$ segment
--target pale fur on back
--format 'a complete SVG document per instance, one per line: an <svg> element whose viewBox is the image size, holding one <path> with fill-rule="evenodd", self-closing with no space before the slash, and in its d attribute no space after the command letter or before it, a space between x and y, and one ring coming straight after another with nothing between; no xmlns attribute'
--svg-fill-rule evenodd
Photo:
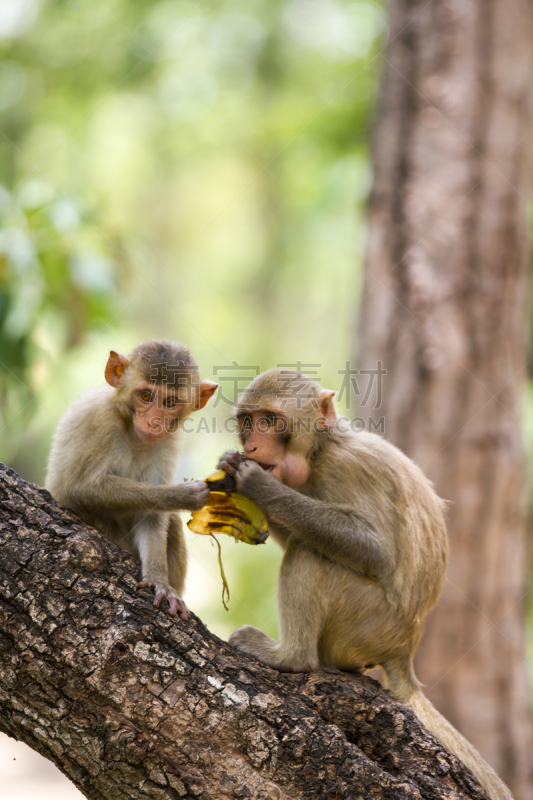
<svg viewBox="0 0 533 800"><path fill-rule="evenodd" d="M412 611L422 617L435 605L440 594L447 562L448 544L444 514L445 502L437 496L431 483L416 464L398 449L377 434L347 431L340 433L333 432L323 434L321 446L323 450L313 473L313 482L307 491L315 498L346 504L349 497L353 497L353 504L374 529L382 532L394 548L394 570L385 583L396 599L404 614L408 614Z"/></svg>

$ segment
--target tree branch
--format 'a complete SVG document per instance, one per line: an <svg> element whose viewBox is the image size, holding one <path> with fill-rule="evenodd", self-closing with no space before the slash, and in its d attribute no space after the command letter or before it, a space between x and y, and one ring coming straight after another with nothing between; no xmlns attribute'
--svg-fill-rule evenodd
<svg viewBox="0 0 533 800"><path fill-rule="evenodd" d="M448 798L484 798L484 794L470 774L425 731L413 714L367 677L325 671L293 675L277 673L238 653L211 633L193 614L187 624L153 608L150 592L137 590L138 565L125 552L55 503L47 491L21 480L13 471L0 464L0 730L24 742L54 762L90 800L252 798L256 800L340 800L346 798Z"/></svg>

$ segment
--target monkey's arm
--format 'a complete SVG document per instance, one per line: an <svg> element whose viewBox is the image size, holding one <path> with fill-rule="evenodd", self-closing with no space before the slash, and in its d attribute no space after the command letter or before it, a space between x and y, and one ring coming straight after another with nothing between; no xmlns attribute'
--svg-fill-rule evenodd
<svg viewBox="0 0 533 800"><path fill-rule="evenodd" d="M379 577L389 574L394 568L395 553L393 544L373 529L370 523L351 506L329 503L306 496L282 484L253 461L246 461L239 467L236 476L238 490L255 502L271 520L289 528L291 532L309 546L331 559L362 570L366 574Z"/></svg>
<svg viewBox="0 0 533 800"><path fill-rule="evenodd" d="M99 479L85 482L81 480L69 496L76 507L74 510L81 508L114 514L123 514L154 510L159 511L198 510L204 506L209 496L209 489L205 481L192 481L177 485L153 485L141 483L131 479L108 474Z"/></svg>

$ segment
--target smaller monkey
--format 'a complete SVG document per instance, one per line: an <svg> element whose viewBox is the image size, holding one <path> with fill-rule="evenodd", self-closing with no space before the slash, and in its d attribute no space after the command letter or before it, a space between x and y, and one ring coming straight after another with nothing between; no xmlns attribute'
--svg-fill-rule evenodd
<svg viewBox="0 0 533 800"><path fill-rule="evenodd" d="M180 425L192 412L203 407L218 387L213 381L200 381L198 367L186 346L165 341L150 340L138 345L127 357L111 350L105 369L105 376L108 386L90 390L79 397L67 410L57 426L48 463L46 486L56 500L140 560L142 573L139 588L149 587L155 592L154 607L167 599L169 614L188 620L188 612L182 599L187 563L185 544L180 518L173 512L180 510L197 510L204 506L209 496L209 486L201 480L172 484L180 442Z"/></svg>
<svg viewBox="0 0 533 800"><path fill-rule="evenodd" d="M301 672L325 666L351 671L379 664L385 672L394 698L409 706L434 736L469 768L492 800L513 800L506 786L472 746L437 711L423 693L413 668L413 658L421 635L424 619L438 599L445 576L448 544L442 502L421 470L395 446L376 434L354 432L346 421L338 420L333 401L334 394L300 373L277 369L258 375L243 393L236 412L245 456L230 450L219 460L219 467L235 478L238 491L255 502L266 516L270 534L285 551L279 575L278 597L280 642L249 625L234 631L229 642L241 651L280 671Z"/></svg>

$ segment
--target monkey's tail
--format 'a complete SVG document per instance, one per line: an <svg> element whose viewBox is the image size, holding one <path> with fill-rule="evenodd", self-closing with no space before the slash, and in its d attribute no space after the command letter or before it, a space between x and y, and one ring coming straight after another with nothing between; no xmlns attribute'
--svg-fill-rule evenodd
<svg viewBox="0 0 533 800"><path fill-rule="evenodd" d="M512 794L495 772L484 760L478 752L435 708L423 693L411 667L406 675L404 670L387 665L385 669L393 695L399 700L412 709L416 715L435 738L448 750L460 760L477 779L491 800L513 800Z"/></svg>

